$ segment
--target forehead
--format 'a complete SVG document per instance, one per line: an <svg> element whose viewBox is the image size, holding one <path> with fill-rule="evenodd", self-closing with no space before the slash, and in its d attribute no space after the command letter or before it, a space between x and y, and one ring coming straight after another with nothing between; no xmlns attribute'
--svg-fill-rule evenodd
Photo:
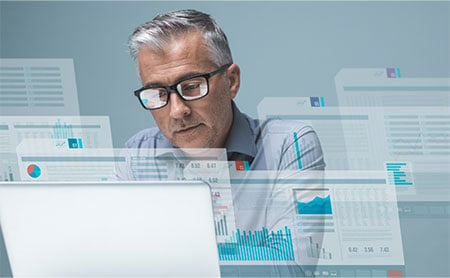
<svg viewBox="0 0 450 278"><path fill-rule="evenodd" d="M188 33L177 36L173 38L166 44L165 44L163 49L156 49L145 46L140 49L138 56L138 64L141 77L143 81L157 77L158 73L165 75L169 73L180 71L201 72L206 68L214 67L214 64L212 63L209 49L203 37L200 32L188 32Z"/></svg>

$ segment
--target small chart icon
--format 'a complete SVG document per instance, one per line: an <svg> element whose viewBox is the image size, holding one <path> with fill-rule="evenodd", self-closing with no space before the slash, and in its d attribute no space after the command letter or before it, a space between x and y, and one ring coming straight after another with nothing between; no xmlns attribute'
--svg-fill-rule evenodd
<svg viewBox="0 0 450 278"><path fill-rule="evenodd" d="M41 174L41 170L39 166L35 164L30 164L29 166L28 164L27 171L28 175L33 178L38 178Z"/></svg>

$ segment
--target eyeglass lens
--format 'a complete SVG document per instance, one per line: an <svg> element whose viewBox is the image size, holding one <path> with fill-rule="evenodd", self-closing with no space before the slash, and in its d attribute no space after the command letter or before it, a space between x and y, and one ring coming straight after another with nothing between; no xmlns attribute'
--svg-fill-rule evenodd
<svg viewBox="0 0 450 278"><path fill-rule="evenodd" d="M204 96L208 93L208 86L207 81L205 77L196 77L191 79L185 80L178 84L177 84L176 88L178 92L184 100L194 100L200 98ZM161 107L167 104L169 95L166 89L162 87L160 88L152 88L144 90L139 93L140 100L144 106L150 109L153 109Z"/></svg>

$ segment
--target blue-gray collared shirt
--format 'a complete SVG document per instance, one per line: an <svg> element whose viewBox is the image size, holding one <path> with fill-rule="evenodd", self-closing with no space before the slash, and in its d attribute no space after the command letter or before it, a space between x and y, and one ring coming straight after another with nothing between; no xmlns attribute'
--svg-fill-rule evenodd
<svg viewBox="0 0 450 278"><path fill-rule="evenodd" d="M249 165L249 170L323 170L325 166L321 145L315 131L309 126L299 121L270 119L263 121L251 118L240 112L233 101L233 123L225 145L228 161L247 161ZM263 183L257 188L244 184L232 184L231 188L233 201L235 227L244 231L255 231L264 227L270 230L279 230L290 225L295 208L295 204L287 201L281 208L276 195L284 195L290 188L281 184ZM140 131L126 142L126 147L136 149L165 149L174 147L163 135L158 128L151 128ZM285 261L275 262L269 270L272 275L285 275L287 270L293 276L301 276L303 271L300 266L289 266L289 270L282 267ZM270 235L266 242L260 244L267 244L272 248L276 249L283 243L276 241L272 243ZM238 266L232 269L234 276L240 276ZM245 171L241 173L253 173ZM265 171L253 171L263 173Z"/></svg>
<svg viewBox="0 0 450 278"><path fill-rule="evenodd" d="M270 119L264 121L253 119L241 112L233 102L233 123L225 145L227 152L228 161L248 161L251 170L323 170L325 166L323 155L319 140L314 130L309 126L299 121ZM149 128L139 132L128 140L125 144L127 148L147 148L151 149L162 148L175 148L163 135L158 128Z"/></svg>

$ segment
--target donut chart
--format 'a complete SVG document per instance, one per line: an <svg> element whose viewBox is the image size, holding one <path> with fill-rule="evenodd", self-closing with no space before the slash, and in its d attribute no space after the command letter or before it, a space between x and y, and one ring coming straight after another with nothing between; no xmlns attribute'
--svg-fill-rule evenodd
<svg viewBox="0 0 450 278"><path fill-rule="evenodd" d="M39 166L35 164L30 164L29 166L28 164L27 171L28 175L33 178L38 178L41 174L41 170Z"/></svg>

